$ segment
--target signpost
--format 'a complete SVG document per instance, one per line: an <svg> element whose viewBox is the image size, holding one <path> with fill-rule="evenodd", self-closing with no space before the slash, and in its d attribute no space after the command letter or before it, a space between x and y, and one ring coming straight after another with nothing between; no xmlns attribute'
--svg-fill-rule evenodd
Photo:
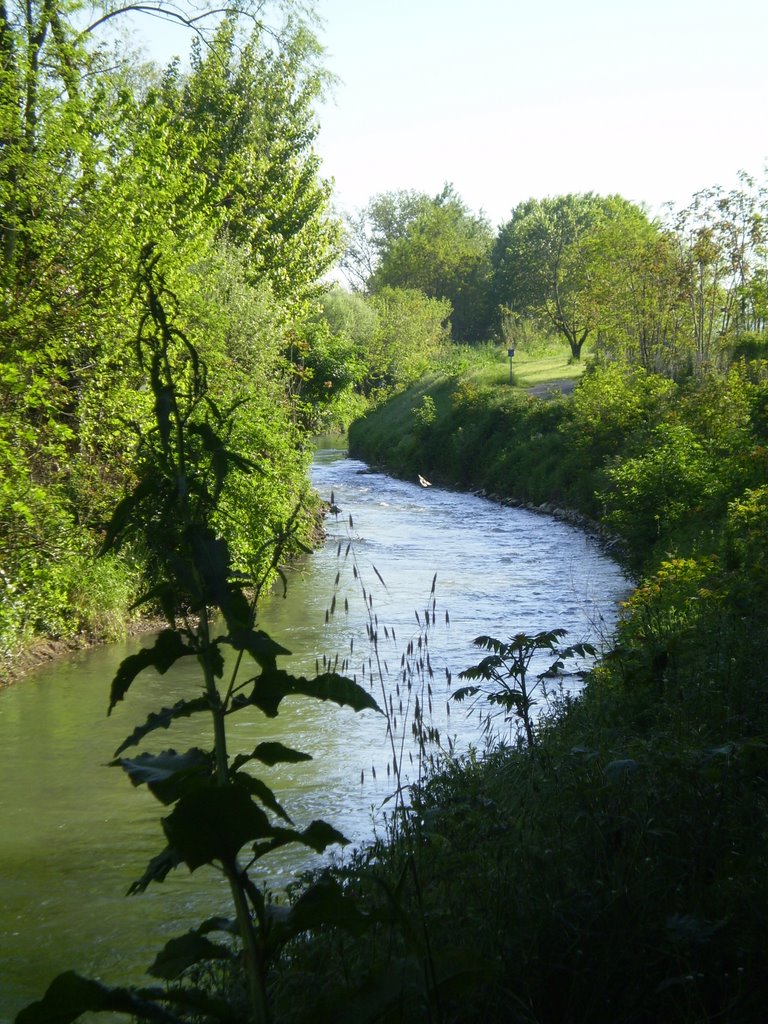
<svg viewBox="0 0 768 1024"><path fill-rule="evenodd" d="M508 349L508 354L510 361L510 375L509 382L511 386L513 383L513 379L512 362L515 352L514 347Z"/></svg>

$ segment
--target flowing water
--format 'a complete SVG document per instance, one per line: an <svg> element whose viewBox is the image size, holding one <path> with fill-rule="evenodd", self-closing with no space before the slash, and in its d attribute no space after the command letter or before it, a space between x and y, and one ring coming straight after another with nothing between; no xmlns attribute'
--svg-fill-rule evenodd
<svg viewBox="0 0 768 1024"><path fill-rule="evenodd" d="M398 668L410 641L425 671L415 677L410 699L418 693L442 739L460 750L483 743L479 722L460 705L448 705L449 680L481 657L470 641L480 633L499 637L563 626L570 640L607 638L628 585L619 568L581 531L541 515L504 507L475 496L393 480L331 449L318 452L312 478L322 497L333 495L340 512L327 520L329 542L289 576L288 597L270 596L261 609L259 625L292 651L291 670L310 675L327 657L392 704L405 773L414 778L419 768L410 739L408 692ZM0 693L0 1022L10 1021L19 1008L40 995L55 974L70 968L112 984L137 981L164 941L227 907L225 888L213 872L179 870L141 895L125 899L125 890L164 844L157 820L164 812L147 791L132 788L120 769L105 767L117 746L147 714L195 692L200 685L193 666L185 665L162 676L145 673L110 717L105 716L109 683L119 662L151 637L67 656ZM355 845L370 838L392 784L388 771L393 756L383 717L367 710L360 714L304 699L286 700L276 721L242 712L232 717L232 751L249 750L264 738L277 739L313 755L313 761L261 771L299 827L321 816L342 830ZM201 723L191 718L151 737L146 749L203 745L210 739ZM263 862L276 889L297 871L318 861L301 850L288 849ZM369 673L367 628L377 632L382 672Z"/></svg>

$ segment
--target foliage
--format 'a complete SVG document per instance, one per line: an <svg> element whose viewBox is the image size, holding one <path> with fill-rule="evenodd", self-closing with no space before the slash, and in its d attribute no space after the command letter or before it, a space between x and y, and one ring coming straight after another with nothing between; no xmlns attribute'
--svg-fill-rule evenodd
<svg viewBox="0 0 768 1024"><path fill-rule="evenodd" d="M475 666L461 672L459 678L485 681L494 685L486 687L482 684L465 686L453 692L451 699L461 701L481 696L490 706L500 708L507 726L516 718L524 731L525 741L532 750L536 745L534 726L534 709L540 700L547 701L547 684L564 670L565 660L577 656L595 656L595 648L589 643L579 643L565 647L557 646L566 633L562 628L530 635L520 633L513 635L507 643L488 636L479 636L472 641L475 646L491 652ZM546 669L537 674L533 683L529 676L532 660L544 652L553 659ZM486 719L488 730L491 726L492 712L488 711Z"/></svg>
<svg viewBox="0 0 768 1024"><path fill-rule="evenodd" d="M262 4L242 6L217 19L160 3L154 14L182 20L189 14L206 43L195 51L190 71L141 67L119 43L110 50L100 32L125 10L97 12L88 30L81 4L4 5L0 19L0 235L0 467L7 490L0 499L0 567L13 588L13 610L3 617L4 646L12 651L41 633L54 638L97 627L104 586L77 593L77 615L67 615L73 579L98 542L116 498L134 479L135 438L151 423L152 403L130 354L138 308L133 280L141 248L150 238L164 250L167 281L178 298L177 320L211 367L211 389L223 409L246 391L249 399L237 421L234 442L269 468L260 478L230 479L220 512L238 564L267 567L264 544L271 528L287 517L305 478L308 458L296 396L297 369L285 356L309 316L320 278L335 257L339 229L329 214L329 185L319 177L314 104L325 84L317 44L298 12L275 28ZM107 635L114 635L118 604L128 593L123 581L140 575L142 550L124 551L124 566L101 580L114 582ZM22 519L40 539L39 553L30 552L18 529Z"/></svg>
<svg viewBox="0 0 768 1024"><path fill-rule="evenodd" d="M633 446L643 448L649 431L671 405L677 393L674 383L662 377L617 362L586 373L573 395L571 413L564 428L572 444L587 453L593 461L632 450Z"/></svg>
<svg viewBox="0 0 768 1024"><path fill-rule="evenodd" d="M352 420L364 412L367 403L363 396L366 377L366 365L358 350L354 340L343 332L334 333L325 319L319 318L309 329L310 340L302 360L300 393L306 421L315 432L345 431Z"/></svg>
<svg viewBox="0 0 768 1024"><path fill-rule="evenodd" d="M518 313L527 313L539 317L567 340L574 359L579 359L584 342L603 325L604 312L598 284L602 287L600 268L605 275L611 262L598 259L601 234L607 227L619 225L622 232L629 234L646 229L647 219L637 207L618 196L602 197L587 193L582 195L571 194L543 200L529 200L516 207L509 222L500 229L493 251L494 295L497 304Z"/></svg>
<svg viewBox="0 0 768 1024"><path fill-rule="evenodd" d="M475 489L493 479L495 495L528 499L538 470L536 499L589 505L597 486L628 543L626 552L640 575L608 654L592 670L579 700L562 693L550 703L529 742L446 760L411 792L412 813L399 819L394 833L340 874L374 914L395 894L400 918L430 921L433 962L445 983L432 1019L553 1024L567 1020L619 1024L664 1020L680 1024L759 1020L767 993L763 965L766 887L766 589L768 497L766 491L764 368L757 364L700 374L678 384L643 369L610 364L588 372L569 401L526 399L462 366L459 377L426 380L374 412L350 432L353 451L384 464ZM352 944L331 936L294 947L292 965L312 979L333 964L350 999L358 976L374 979L387 971L401 982L401 1001L388 1018L403 1022L425 1020L400 932L384 920ZM488 653L462 696L470 700L487 688L505 710L524 710L532 688L517 685L514 643L479 637ZM381 1004L371 987L371 1004L354 1003L355 1020L381 1019ZM411 884L404 852L406 840L414 849L422 885ZM312 1020L312 1010L300 1001L291 1020ZM460 980L450 969L458 958L463 968Z"/></svg>
<svg viewBox="0 0 768 1024"><path fill-rule="evenodd" d="M566 340L575 361L588 341L603 360L618 359L676 379L726 366L735 356L760 357L766 318L766 188L742 173L739 187L727 192L717 186L696 194L687 208L668 209L663 219L651 219L646 210L617 195L569 194L521 202L493 240L483 216L474 217L449 185L436 198L408 190L375 196L361 212L347 219L347 248L341 263L355 289L375 291L383 285L419 288L429 295L449 298L453 307L454 340L475 342L495 332L520 334L534 325Z"/></svg>
<svg viewBox="0 0 768 1024"><path fill-rule="evenodd" d="M339 263L351 287L358 292L366 290L378 266L393 244L406 235L409 225L430 205L430 196L413 190L402 190L379 194L371 198L363 209L345 218L345 249Z"/></svg>
<svg viewBox="0 0 768 1024"><path fill-rule="evenodd" d="M378 316L378 329L372 340L372 347L369 353L369 378L373 386L403 388L428 373L442 350L447 338L447 322L450 315L450 305L445 299L426 297L420 290L385 287L371 297L370 304Z"/></svg>
<svg viewBox="0 0 768 1024"><path fill-rule="evenodd" d="M716 186L696 194L688 207L673 213L672 217L681 271L682 290L692 342L692 361L697 372L711 368L722 355L723 347L740 334L765 329L764 283L766 266L765 191L757 189L754 181L742 173L741 187L728 193Z"/></svg>
<svg viewBox="0 0 768 1024"><path fill-rule="evenodd" d="M313 105L324 88L324 76L317 64L321 51L315 37L300 23L289 23L276 50L259 28L244 40L239 38L234 16L225 19L205 51L197 44L189 77L179 83L169 101L189 128L195 126L196 172L205 182L201 201L208 211L217 211L218 230L245 251L250 281L268 281L275 296L295 303L311 294L337 254L338 227L328 214L330 185L319 178L319 160L312 147L317 131ZM188 135L178 141L186 150Z"/></svg>
<svg viewBox="0 0 768 1024"><path fill-rule="evenodd" d="M676 377L686 370L688 362L689 334L685 314L681 306L681 279L676 238L673 231L637 216L611 220L602 225L591 250L594 261L593 284L602 313L600 329L596 339L596 351L601 359L618 359L623 363L642 366L646 370Z"/></svg>
<svg viewBox="0 0 768 1024"><path fill-rule="evenodd" d="M449 300L452 308L452 333L455 341L476 342L486 338L488 327L487 292L490 270L491 228L485 217L472 215L451 186L447 186L409 222L402 234L388 241L388 245L369 283L374 294L385 288L418 289L431 298Z"/></svg>
<svg viewBox="0 0 768 1024"><path fill-rule="evenodd" d="M246 575L234 564L226 540L215 529L217 508L230 474L255 472L259 467L231 446L236 405L222 410L208 395L206 364L170 315L172 297L167 291L156 251L145 249L140 286L146 310L137 336L137 357L148 378L155 404L155 425L142 439L137 483L116 508L106 534L103 552L115 551L139 537L156 565L153 595L162 605L169 624L152 646L123 660L113 681L109 705L111 713L143 670L153 668L164 675L182 658L194 657L201 667L202 694L150 715L118 748L112 765L122 767L135 786L144 784L170 811L162 821L167 844L131 889L139 893L184 862L192 872L205 865L217 866L230 884L234 919L212 918L185 936L169 941L149 970L154 977L177 980L188 967L213 958L235 963L241 955L228 941L211 943L207 935L238 936L248 983L248 1020L265 1021L270 1017L266 984L269 961L288 939L332 919L338 923L346 900L338 888L317 886L279 920L248 870L270 851L295 841L318 851L346 839L328 824L318 820L299 831L267 785L243 769L252 762L300 761L310 756L275 744L263 744L230 760L227 729L228 716L255 709L275 718L284 696L303 694L358 710L379 708L369 693L353 681L329 670L313 680L295 677L278 668L277 659L288 652L256 626L256 607L263 581ZM110 989L67 972L52 983L43 1000L19 1013L19 1024L45 1020L53 1008L59 1020L73 1020L87 1010L129 1010L142 1019L169 1019L164 1009L203 1011L209 1019L233 1020L240 1010L183 984L164 990ZM124 754L152 733L194 713L209 715L215 743L210 751ZM289 521L273 544L271 556L276 564L292 526ZM241 681L238 670L252 660L256 674ZM223 618L223 632L214 635L211 624L216 614ZM240 850L248 845L248 867L239 862Z"/></svg>

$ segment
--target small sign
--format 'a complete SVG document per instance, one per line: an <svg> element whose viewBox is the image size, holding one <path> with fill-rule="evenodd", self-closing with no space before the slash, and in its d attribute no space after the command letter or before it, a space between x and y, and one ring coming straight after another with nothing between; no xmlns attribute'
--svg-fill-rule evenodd
<svg viewBox="0 0 768 1024"><path fill-rule="evenodd" d="M514 348L510 348L508 350L508 354L509 358L513 357L515 353L515 349Z"/></svg>

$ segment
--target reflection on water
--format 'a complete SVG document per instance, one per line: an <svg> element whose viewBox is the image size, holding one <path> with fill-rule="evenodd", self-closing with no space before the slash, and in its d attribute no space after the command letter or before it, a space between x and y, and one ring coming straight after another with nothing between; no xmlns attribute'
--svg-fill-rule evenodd
<svg viewBox="0 0 768 1024"><path fill-rule="evenodd" d="M158 819L165 812L145 790L131 788L121 770L104 767L121 741L147 714L195 692L200 684L192 666L184 665L164 676L142 675L109 719L105 715L109 682L116 667L141 641L71 655L0 694L0 1021L8 1021L23 1004L39 996L54 974L70 967L112 983L136 980L164 941L227 906L224 885L213 872L202 868L192 878L184 868L142 895L125 899L123 893L163 845ZM291 669L306 674L314 672L316 659L347 659L346 671L368 686L370 678L366 623L375 629L400 732L399 701L408 697L398 670L409 641L419 642L436 573L434 622L427 635L434 724L461 749L479 741L478 727L456 705L448 715L446 669L453 675L479 659L471 638L483 633L500 636L563 626L571 638L599 641L612 627L617 600L627 592L626 580L595 543L574 528L522 510L507 509L480 498L390 479L332 449L319 452L313 471L315 486L324 498L333 493L342 513L328 521L328 543L291 573L287 599L274 595L261 608L259 624L293 652ZM248 750L264 739L279 739L312 755L313 761L260 771L301 828L317 817L327 818L357 844L371 836L374 817L391 788L386 770L391 757L382 717L304 700L284 701L279 718L268 721L245 712L231 718L232 751ZM208 743L202 720L190 719L152 736L147 749L181 748ZM276 887L309 860L305 853L287 849L266 864Z"/></svg>

